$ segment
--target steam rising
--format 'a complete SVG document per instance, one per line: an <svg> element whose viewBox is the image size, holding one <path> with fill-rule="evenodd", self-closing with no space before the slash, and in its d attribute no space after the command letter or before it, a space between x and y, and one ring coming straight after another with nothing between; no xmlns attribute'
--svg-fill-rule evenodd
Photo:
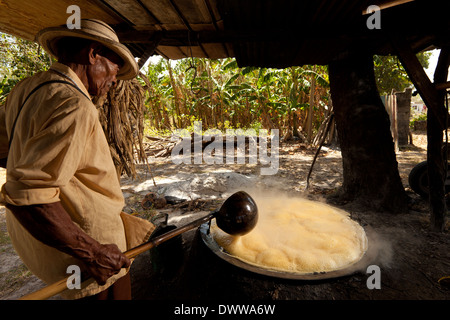
<svg viewBox="0 0 450 320"><path fill-rule="evenodd" d="M349 213L335 207L330 206L320 201L312 201L296 196L289 196L285 193L274 190L255 190L251 188L239 188L251 195L257 204L259 213L259 220L257 226L250 234L239 237L228 236L215 228L214 232L216 241L230 253L249 263L284 271L306 273L338 270L351 267L355 270L364 271L376 258L379 263L388 264L392 255L389 245L371 230L366 236L365 230L355 221L351 219Z"/></svg>
<svg viewBox="0 0 450 320"><path fill-rule="evenodd" d="M387 240L380 235L376 233L373 229L369 227L365 227L366 234L368 239L369 246L364 258L358 266L357 271L366 272L367 265L377 265L380 267L385 267L390 268L393 257L393 251L392 244Z"/></svg>

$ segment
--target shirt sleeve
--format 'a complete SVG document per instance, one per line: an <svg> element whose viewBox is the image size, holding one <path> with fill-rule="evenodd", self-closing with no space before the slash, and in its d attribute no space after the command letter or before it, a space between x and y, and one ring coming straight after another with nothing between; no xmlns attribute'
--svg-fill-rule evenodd
<svg viewBox="0 0 450 320"><path fill-rule="evenodd" d="M76 97L62 102L51 116L42 125L39 129L34 129L32 135L26 139L16 139L21 141L11 147L12 165L8 165L8 180L1 190L5 201L14 205L27 205L51 203L60 201L60 187L65 186L74 176L80 165L94 125L95 107L89 102L80 101L81 97ZM53 97L47 103L51 105ZM13 151L17 146L19 152Z"/></svg>

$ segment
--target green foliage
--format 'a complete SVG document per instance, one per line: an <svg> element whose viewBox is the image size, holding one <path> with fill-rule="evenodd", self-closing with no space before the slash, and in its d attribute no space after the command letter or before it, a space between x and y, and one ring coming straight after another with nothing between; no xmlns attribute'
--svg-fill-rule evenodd
<svg viewBox="0 0 450 320"><path fill-rule="evenodd" d="M426 121L427 119L427 112L420 114L413 117L410 121L409 127L414 130L415 122L420 121Z"/></svg>
<svg viewBox="0 0 450 320"><path fill-rule="evenodd" d="M253 128L257 130L264 128L277 128L281 131L291 125L293 112L301 113L308 109L311 81L312 77L316 79L316 89L313 93L316 97L315 109L318 113L318 124L320 124L320 115L329 98L327 67L313 66L294 67L283 69L261 68L249 67L239 68L235 59L208 60L208 59L191 58L174 61L157 60L148 66L147 73L148 78L152 85L151 92L148 102L148 119L156 119L151 124L157 128L186 128L192 126L193 115L197 121L202 121L204 128L217 128L221 130L232 128Z"/></svg>
<svg viewBox="0 0 450 320"><path fill-rule="evenodd" d="M36 43L0 33L0 104L3 103L7 95L11 90L19 81L40 71L47 70L51 63L51 59Z"/></svg>
<svg viewBox="0 0 450 320"><path fill-rule="evenodd" d="M380 95L391 94L392 90L398 92L402 92L407 88L413 86L405 70L396 56L384 56L374 55L374 71L377 84ZM431 53L427 52L423 52L416 55L424 68L427 68L429 63L428 61Z"/></svg>

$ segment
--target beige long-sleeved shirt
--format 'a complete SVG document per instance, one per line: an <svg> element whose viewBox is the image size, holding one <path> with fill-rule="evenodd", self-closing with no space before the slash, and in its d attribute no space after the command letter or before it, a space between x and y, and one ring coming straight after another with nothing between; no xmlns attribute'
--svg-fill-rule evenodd
<svg viewBox="0 0 450 320"><path fill-rule="evenodd" d="M123 222L120 214L124 205L124 200L106 139L99 121L96 108L89 98L89 94L81 81L69 67L56 62L49 71L39 73L20 82L8 96L5 109L0 110L0 157L7 152L7 139L13 139L9 152L7 168L7 179L1 190L2 200L13 205L26 205L52 203L60 201L75 223L88 234L101 243L114 243L123 251L127 250L127 245ZM72 257L43 244L30 235L13 216L11 212L7 211L7 226L14 248L28 268L41 279L50 284L69 276L66 269L70 265L81 265ZM126 274L127 270L123 269L119 274L109 279L107 284L99 288L94 281L84 290L66 290L64 296L68 298L79 298L88 294L94 294L108 287L120 277ZM25 104L17 122L14 137L9 137L12 125L20 107L28 93L41 83L49 80L61 80L73 82L84 94L67 84L56 83L45 85L35 92ZM3 134L6 130L8 137Z"/></svg>

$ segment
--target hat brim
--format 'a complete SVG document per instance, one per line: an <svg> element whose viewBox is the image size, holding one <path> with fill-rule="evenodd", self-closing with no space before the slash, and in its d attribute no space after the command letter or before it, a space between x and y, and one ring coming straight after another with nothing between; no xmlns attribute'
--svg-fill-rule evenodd
<svg viewBox="0 0 450 320"><path fill-rule="evenodd" d="M80 29L71 29L56 27L50 27L52 28L47 28L39 32L36 36L37 42L49 53L57 59L58 59L56 48L56 44L59 39L67 37L74 37L92 40L100 43L114 52L125 62L118 72L116 78L120 80L128 80L136 77L139 71L139 69L134 57L126 46L118 42L105 38L85 33Z"/></svg>

